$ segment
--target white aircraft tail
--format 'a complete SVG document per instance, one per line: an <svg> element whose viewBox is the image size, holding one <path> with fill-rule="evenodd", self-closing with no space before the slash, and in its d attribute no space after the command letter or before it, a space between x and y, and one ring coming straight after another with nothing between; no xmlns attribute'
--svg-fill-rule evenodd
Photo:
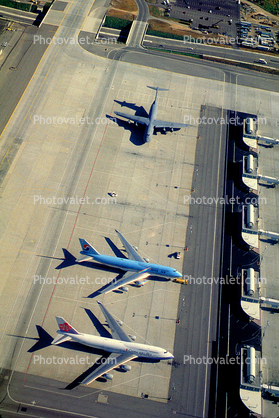
<svg viewBox="0 0 279 418"><path fill-rule="evenodd" d="M62 333L73 334L80 334L77 330L70 325L63 317L56 317L57 322L59 327L59 331Z"/></svg>

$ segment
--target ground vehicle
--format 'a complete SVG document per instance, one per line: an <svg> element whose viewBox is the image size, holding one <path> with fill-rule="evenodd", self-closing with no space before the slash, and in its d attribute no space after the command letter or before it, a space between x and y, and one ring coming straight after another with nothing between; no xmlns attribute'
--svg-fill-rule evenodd
<svg viewBox="0 0 279 418"><path fill-rule="evenodd" d="M267 64L267 61L261 58L258 60L258 63L265 64Z"/></svg>
<svg viewBox="0 0 279 418"><path fill-rule="evenodd" d="M176 282L174 283L184 284L188 284L188 280L186 279L180 278L178 278L172 281Z"/></svg>

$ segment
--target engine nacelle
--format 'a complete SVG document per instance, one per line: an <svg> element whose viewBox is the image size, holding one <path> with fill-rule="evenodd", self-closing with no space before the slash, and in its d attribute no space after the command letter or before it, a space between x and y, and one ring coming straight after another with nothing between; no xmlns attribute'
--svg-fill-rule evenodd
<svg viewBox="0 0 279 418"><path fill-rule="evenodd" d="M147 262L148 264L150 260L148 259L150 258L143 258L143 260Z"/></svg>
<svg viewBox="0 0 279 418"><path fill-rule="evenodd" d="M163 131L164 132L166 132L166 128L164 126Z"/></svg>
<svg viewBox="0 0 279 418"><path fill-rule="evenodd" d="M136 336L132 335L129 334L130 339L133 341L135 341L136 340Z"/></svg>
<svg viewBox="0 0 279 418"><path fill-rule="evenodd" d="M122 290L124 292L128 292L128 287L124 286L119 288L121 289L119 290Z"/></svg>
<svg viewBox="0 0 279 418"><path fill-rule="evenodd" d="M141 281L136 281L134 282L135 286L139 287L143 286L145 282Z"/></svg>
<svg viewBox="0 0 279 418"><path fill-rule="evenodd" d="M131 370L131 366L123 364L123 365L120 366L121 369L125 371L126 371L126 372Z"/></svg>
<svg viewBox="0 0 279 418"><path fill-rule="evenodd" d="M119 320L116 320L116 321L121 327L123 325L123 321Z"/></svg>
<svg viewBox="0 0 279 418"><path fill-rule="evenodd" d="M171 128L171 132L175 131L173 130L175 129Z"/></svg>
<svg viewBox="0 0 279 418"><path fill-rule="evenodd" d="M108 380L112 380L113 378L113 374L107 373L106 373L102 376Z"/></svg>

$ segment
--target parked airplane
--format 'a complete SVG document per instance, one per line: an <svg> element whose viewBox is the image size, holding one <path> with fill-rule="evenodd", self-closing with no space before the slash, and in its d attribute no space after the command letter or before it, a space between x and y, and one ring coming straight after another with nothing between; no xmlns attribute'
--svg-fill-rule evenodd
<svg viewBox="0 0 279 418"><path fill-rule="evenodd" d="M80 382L82 384L87 385L102 376L109 380L113 379L113 375L108 373L113 369L119 367L125 371L129 371L132 367L126 365L127 362L138 357L159 360L173 359L174 357L171 353L164 349L159 347L132 342L136 338L129 336L123 331L118 323L102 304L98 302L103 313L110 328L112 336L111 338L102 337L88 334L80 333L61 317L56 317L57 322L59 327L58 334L52 342L52 344L56 345L69 340L91 347L103 350L111 354L107 357L105 362L96 367L89 375ZM98 359L95 364L99 364Z"/></svg>
<svg viewBox="0 0 279 418"><path fill-rule="evenodd" d="M113 112L118 116L120 116L128 119L129 123L133 120L137 126L138 122L140 124L146 125L144 136L144 142L150 142L152 138L155 128L161 128L165 131L169 128L172 132L176 128L188 127L189 125L181 123L177 123L164 121L160 120L156 120L158 108L158 103L157 99L158 91L168 91L168 89L146 86L151 89L156 90L156 94L154 102L151 106L150 111L148 117L145 117L127 114L120 112Z"/></svg>
<svg viewBox="0 0 279 418"><path fill-rule="evenodd" d="M79 239L82 249L81 254L85 256L75 261L80 262L87 261L92 259L100 263L111 267L115 267L120 269L126 271L122 278L117 281L113 281L104 289L99 292L105 294L117 289L122 288L122 290L127 291L128 289L122 286L135 282L139 286L143 285L148 277L151 275L170 278L177 278L182 277L182 274L173 268L161 265L150 263L141 258L137 251L131 246L121 233L116 230L117 233L124 246L129 258L123 258L112 256L102 255L84 239Z"/></svg>

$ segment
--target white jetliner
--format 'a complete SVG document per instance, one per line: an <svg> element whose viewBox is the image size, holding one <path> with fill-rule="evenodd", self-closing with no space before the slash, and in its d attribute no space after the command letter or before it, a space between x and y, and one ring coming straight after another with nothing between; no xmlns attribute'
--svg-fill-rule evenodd
<svg viewBox="0 0 279 418"><path fill-rule="evenodd" d="M83 239L79 239L82 249L81 254L85 256L75 261L80 262L87 261L92 259L100 263L111 267L115 267L120 269L126 271L122 278L117 281L113 280L106 288L99 292L105 294L120 288L124 291L128 290L124 285L134 283L138 286L144 285L150 275L171 278L177 278L182 277L181 273L171 267L150 263L141 258L137 251L131 246L121 233L116 230L117 233L124 246L129 258L123 258L99 254L98 251Z"/></svg>
<svg viewBox="0 0 279 418"><path fill-rule="evenodd" d="M109 326L112 334L112 338L108 338L87 334L80 333L75 329L61 317L56 317L59 328L57 337L51 343L56 345L69 340L91 347L103 350L111 354L107 357L106 361L100 365L80 383L85 385L89 384L98 378L102 376L110 380L112 379L113 375L107 373L115 368L120 367L125 371L129 371L131 367L124 364L137 357L148 358L155 360L160 360L173 359L174 357L171 353L164 349L159 347L132 342L132 338L125 333L117 322L102 304L98 302Z"/></svg>
<svg viewBox="0 0 279 418"><path fill-rule="evenodd" d="M136 125L138 124L146 125L144 136L144 142L150 142L152 138L155 128L161 128L165 131L169 128L172 132L176 128L188 127L189 125L181 123L177 123L164 121L156 119L158 110L158 103L157 99L158 91L168 91L168 89L146 86L151 89L156 90L156 94L154 102L151 106L150 111L148 117L145 117L127 114L120 112L113 112L118 116L120 116L128 119L130 124L130 121L134 121Z"/></svg>

